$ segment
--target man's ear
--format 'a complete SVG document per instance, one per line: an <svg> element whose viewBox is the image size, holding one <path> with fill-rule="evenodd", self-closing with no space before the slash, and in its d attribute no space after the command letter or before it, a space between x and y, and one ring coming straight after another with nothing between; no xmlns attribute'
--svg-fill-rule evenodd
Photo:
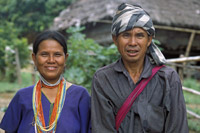
<svg viewBox="0 0 200 133"><path fill-rule="evenodd" d="M112 34L112 39L115 45L117 46L117 36L113 35Z"/></svg>
<svg viewBox="0 0 200 133"><path fill-rule="evenodd" d="M152 38L154 37L150 36L149 35L148 46L149 47L152 41Z"/></svg>

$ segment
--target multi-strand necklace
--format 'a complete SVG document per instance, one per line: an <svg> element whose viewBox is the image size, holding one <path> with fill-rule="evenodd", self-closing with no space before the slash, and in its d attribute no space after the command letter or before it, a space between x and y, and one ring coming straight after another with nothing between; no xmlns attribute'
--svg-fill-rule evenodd
<svg viewBox="0 0 200 133"><path fill-rule="evenodd" d="M59 119L60 115L61 112L64 104L66 92L66 81L63 77L60 81L61 82L56 85L58 85L58 89L56 97L53 108L50 119L49 120L49 124L47 127L45 124L41 99L41 90L43 81L39 80L34 87L33 92L33 97L32 102L34 114L35 124L35 132L42 133L47 132L51 133L55 133L58 119ZM49 85L44 84L47 86ZM54 86L56 86L55 84ZM51 85L50 87L52 87Z"/></svg>

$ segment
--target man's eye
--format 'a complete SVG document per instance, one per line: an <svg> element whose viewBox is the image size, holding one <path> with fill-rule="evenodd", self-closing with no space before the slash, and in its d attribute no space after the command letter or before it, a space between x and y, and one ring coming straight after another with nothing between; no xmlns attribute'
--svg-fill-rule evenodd
<svg viewBox="0 0 200 133"><path fill-rule="evenodd" d="M136 34L136 37L141 38L145 37L144 36L144 34L140 33L141 34Z"/></svg>
<svg viewBox="0 0 200 133"><path fill-rule="evenodd" d="M126 38L130 37L130 34L128 33L123 33L123 35L122 36Z"/></svg>

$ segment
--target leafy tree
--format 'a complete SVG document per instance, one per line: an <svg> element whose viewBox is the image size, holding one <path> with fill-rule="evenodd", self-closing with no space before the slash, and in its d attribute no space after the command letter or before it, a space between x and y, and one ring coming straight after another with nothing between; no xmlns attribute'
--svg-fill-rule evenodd
<svg viewBox="0 0 200 133"><path fill-rule="evenodd" d="M31 43L35 35L35 34L48 28L52 23L54 18L59 14L61 10L65 9L69 4L75 1L76 0L0 0L0 56L0 79L4 79L5 75L9 75L9 79L13 79L13 82L16 78L15 77L15 68L14 55L11 51L18 47L19 51L19 54L22 68L25 64L27 64L27 60L29 56L28 50L28 42L30 42ZM5 53L5 52L6 47L7 48L11 49L9 53ZM6 72L6 67L8 68Z"/></svg>
<svg viewBox="0 0 200 133"><path fill-rule="evenodd" d="M14 51L16 47L20 52L19 53L20 63L22 67L26 66L26 64L28 64L29 55L28 44L27 39L22 37L23 38L18 38L18 35L19 31L15 28L13 23L9 22L5 22L4 24L0 25L0 72L1 74L0 79L3 79L7 72L8 77L11 82L14 82L16 79L16 72L15 65L16 67L15 60L15 55ZM7 70L6 72L6 68L7 66Z"/></svg>
<svg viewBox="0 0 200 133"><path fill-rule="evenodd" d="M71 3L75 1L76 0L1 0L0 3L0 17L1 21L5 21L13 22L15 26L19 29L19 36L23 36L36 33L48 28L52 23L54 18L64 9Z"/></svg>
<svg viewBox="0 0 200 133"><path fill-rule="evenodd" d="M72 82L83 86L87 88L87 89L91 88L91 85L92 77L95 71L99 68L110 63L115 61L119 56L117 49L114 44L113 44L108 47L104 47L98 44L93 40L85 37L86 36L80 32L85 29L83 28L85 27L79 28L81 27L72 27L67 30L68 31L66 32L71 34L67 42L68 46L68 50L69 56L67 63L67 69L64 75L67 79L68 80Z"/></svg>

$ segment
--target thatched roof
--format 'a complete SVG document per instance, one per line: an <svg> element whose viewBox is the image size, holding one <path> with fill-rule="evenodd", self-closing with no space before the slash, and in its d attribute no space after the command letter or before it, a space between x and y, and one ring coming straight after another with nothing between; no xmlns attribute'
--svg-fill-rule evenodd
<svg viewBox="0 0 200 133"><path fill-rule="evenodd" d="M78 0L78 1L70 6L65 10L62 11L59 16L54 19L54 22L52 28L58 30L63 30L73 25L83 25L87 23L95 22L101 20L112 20L113 15L115 12L115 10L120 3L124 2L131 3L135 3L139 4L149 13L153 20L155 24L172 26L181 27L185 27L189 28L200 29L200 0Z"/></svg>

